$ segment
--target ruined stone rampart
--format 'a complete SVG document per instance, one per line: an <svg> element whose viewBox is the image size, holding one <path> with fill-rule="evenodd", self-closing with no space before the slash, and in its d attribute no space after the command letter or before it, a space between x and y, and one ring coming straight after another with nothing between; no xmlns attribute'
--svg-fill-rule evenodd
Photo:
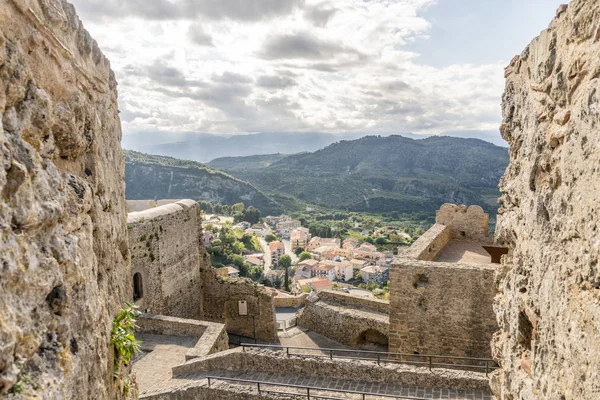
<svg viewBox="0 0 600 400"><path fill-rule="evenodd" d="M389 313L389 302L390 301L364 297L359 297L339 291L323 290L318 295L319 299L327 301L327 300L339 303L341 305L358 308L365 310L370 310L385 314Z"/></svg>
<svg viewBox="0 0 600 400"><path fill-rule="evenodd" d="M181 336L194 337L200 338L193 348L189 349L186 355L186 360L201 357L228 349L228 337L223 324L158 315L142 314L137 318L138 332L159 335Z"/></svg>
<svg viewBox="0 0 600 400"><path fill-rule="evenodd" d="M436 223L426 232L422 235L408 248L403 251L402 256L427 261L433 260L437 255L452 239L452 232L450 227L448 226Z"/></svg>
<svg viewBox="0 0 600 400"><path fill-rule="evenodd" d="M597 264L600 253L599 227L600 195L600 24L600 1L574 0L567 6L560 6L555 20L506 68L506 86L502 107L503 113L502 134L510 146L510 163L500 183L501 196L496 239L512 248L498 273L498 294L495 307L500 327L494 341L494 354L502 367L492 381L492 387L499 399L600 399L600 269Z"/></svg>
<svg viewBox="0 0 600 400"><path fill-rule="evenodd" d="M288 356L283 352L267 350L247 349L243 350L238 348L215 354L201 359L191 360L184 364L173 369L174 376L179 376L187 374L220 370L237 371L253 371L280 374L286 373L305 376L326 377L342 379L355 379L369 382L388 383L424 387L451 387L459 389L488 389L488 381L484 374L457 370L437 369L432 372L427 369L399 364L384 364L378 366L376 361L358 361L338 359L330 360L322 358L316 358L293 356Z"/></svg>
<svg viewBox="0 0 600 400"><path fill-rule="evenodd" d="M299 314L297 321L300 326L319 333L338 342L348 346L359 347L369 347L378 346L377 350L386 350L388 343L389 319L388 314L389 306L388 302L367 299L363 299L348 295L325 291L316 296L308 299L305 307Z"/></svg>
<svg viewBox="0 0 600 400"><path fill-rule="evenodd" d="M21 396L30 398L61 399L114 399L119 397L113 382L113 356L110 341L111 324L117 311L131 295L127 262L128 254L123 176L124 164L120 145L121 131L118 113L116 83L108 61L80 22L72 5L63 0L3 0L0 6L0 166L0 340L0 398L19 381L24 387Z"/></svg>
<svg viewBox="0 0 600 400"><path fill-rule="evenodd" d="M141 283L136 296L135 303L145 312L184 318L201 319L203 315L202 308L202 286L200 269L204 259L204 248L202 243L201 220L201 211L197 203L191 200L183 200L178 202L128 214L129 245L131 253L131 273L134 285Z"/></svg>
<svg viewBox="0 0 600 400"><path fill-rule="evenodd" d="M490 239L488 231L488 221L489 217L479 205L472 205L468 207L464 205L457 205L448 203L441 206L436 213L436 224L441 224L450 227L453 239L475 240L480 241L486 241Z"/></svg>
<svg viewBox="0 0 600 400"><path fill-rule="evenodd" d="M495 294L494 283L495 268L491 265L466 265L454 263L428 262L414 259L400 258L392 264L390 307L390 343L389 348L391 352L431 354L477 357L491 357L490 342L497 325L492 307Z"/></svg>
<svg viewBox="0 0 600 400"><path fill-rule="evenodd" d="M272 294L263 286L243 278L224 278L216 276L212 267L207 266L203 268L202 276L203 286L202 292L203 296L203 319L216 322L224 323L228 333L250 337L269 342L277 340L277 332L275 311ZM240 312L240 302L245 302L245 314Z"/></svg>
<svg viewBox="0 0 600 400"><path fill-rule="evenodd" d="M308 297L308 293L304 293L296 296L277 296L273 298L273 302L275 307L288 308L297 308L301 307L305 305Z"/></svg>

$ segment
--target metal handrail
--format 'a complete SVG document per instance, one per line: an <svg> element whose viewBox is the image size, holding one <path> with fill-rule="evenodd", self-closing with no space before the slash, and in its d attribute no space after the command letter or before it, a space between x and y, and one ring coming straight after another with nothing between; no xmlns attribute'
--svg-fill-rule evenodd
<svg viewBox="0 0 600 400"><path fill-rule="evenodd" d="M235 378L212 376L206 376L209 389L211 386L211 380L216 380L256 384L258 393L270 393L297 396L305 397L308 399L314 399L318 398L322 399L341 400L345 400L344 398L338 397L333 397L311 393L311 391L322 391L349 394L356 394L361 395L363 400L367 400L367 396L385 397L389 398L405 400L428 400L421 397L414 397L398 395L393 395L359 391L339 389L326 388L293 384L279 383L257 380ZM306 393L299 393L270 390L264 389L264 385L271 386L287 387L306 390Z"/></svg>
<svg viewBox="0 0 600 400"><path fill-rule="evenodd" d="M350 359L370 361L377 361L378 366L382 362L386 363L407 364L421 366L428 366L430 371L435 367L440 367L454 369L464 369L464 368L485 370L486 377L492 371L499 368L494 359L488 358L479 358L458 356L427 355L390 352L381 352L364 350L344 349L322 348L287 346L243 343L239 345L243 348L243 352L247 348L263 348L280 350L285 352L287 356L294 355L299 356L329 358L330 359ZM453 363L434 362L434 359L446 360L469 361L484 363L486 365L480 365ZM295 350L304 350L317 351L330 354L312 354L290 353L290 349ZM337 355L333 353L354 353L375 355L372 357L360 357ZM390 359L390 356L419 358L426 360L422 361L399 360Z"/></svg>

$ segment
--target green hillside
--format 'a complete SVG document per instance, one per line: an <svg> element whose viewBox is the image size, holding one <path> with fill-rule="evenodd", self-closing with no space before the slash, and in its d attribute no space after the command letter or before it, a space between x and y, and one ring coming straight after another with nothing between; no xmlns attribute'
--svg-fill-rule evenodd
<svg viewBox="0 0 600 400"><path fill-rule="evenodd" d="M287 157L286 154L277 154L255 155L251 156L233 157L223 157L215 159L208 163L209 166L216 169L227 171L252 170L265 168Z"/></svg>
<svg viewBox="0 0 600 400"><path fill-rule="evenodd" d="M479 204L493 213L496 208L495 200L499 195L497 185L508 163L507 149L476 139L464 139L449 137L432 137L420 140L415 140L399 136L369 136L357 140L343 141L330 145L319 151L288 156L268 166L260 168L238 168L244 161L235 162L230 158L222 169L251 183L275 199L287 209L293 208L293 199L300 200L299 206L311 204L330 209L377 212L396 211L405 212L434 210L445 202L468 204Z"/></svg>
<svg viewBox="0 0 600 400"><path fill-rule="evenodd" d="M215 170L201 163L168 157L151 155L124 149L125 166L126 197L131 200L140 199L154 199L187 198L198 200L205 200L213 203L226 204L230 205L241 202L247 206L253 206L259 209L264 215L282 213L281 207L255 187L250 184L221 171Z"/></svg>

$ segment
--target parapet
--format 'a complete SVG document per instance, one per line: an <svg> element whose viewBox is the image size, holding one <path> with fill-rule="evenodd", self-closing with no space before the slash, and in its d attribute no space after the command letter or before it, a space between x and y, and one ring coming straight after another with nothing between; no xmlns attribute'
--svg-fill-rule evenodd
<svg viewBox="0 0 600 400"><path fill-rule="evenodd" d="M469 206L446 203L436 212L436 223L451 227L452 236L457 239L463 238L472 239L487 239L489 235L488 233L489 229L488 224L489 217L480 206L476 205Z"/></svg>
<svg viewBox="0 0 600 400"><path fill-rule="evenodd" d="M195 206L197 203L193 200L189 199L185 199L176 202L167 204L157 207L147 209L143 211L135 212L131 212L128 214L127 223L132 224L149 220L153 219L170 214Z"/></svg>

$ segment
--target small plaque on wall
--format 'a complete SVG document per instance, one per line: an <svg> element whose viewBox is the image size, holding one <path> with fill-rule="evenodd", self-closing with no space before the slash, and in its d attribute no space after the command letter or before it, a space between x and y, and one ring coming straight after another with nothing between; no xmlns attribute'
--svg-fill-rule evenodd
<svg viewBox="0 0 600 400"><path fill-rule="evenodd" d="M242 300L238 302L239 314L240 316L244 316L248 315L247 305L247 301L243 300Z"/></svg>

